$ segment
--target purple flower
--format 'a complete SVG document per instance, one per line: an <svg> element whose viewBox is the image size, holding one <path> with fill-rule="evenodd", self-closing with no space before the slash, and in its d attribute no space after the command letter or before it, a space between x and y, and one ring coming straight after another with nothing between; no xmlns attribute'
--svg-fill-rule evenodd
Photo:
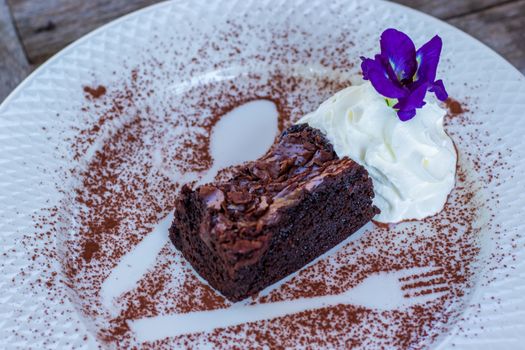
<svg viewBox="0 0 525 350"><path fill-rule="evenodd" d="M361 57L362 62L361 66L365 80L370 80L377 92L387 98L397 100L393 107L397 112L400 121L408 121L414 117L418 108L422 108L425 104L424 99L428 91L433 92L439 100L444 101L448 96L442 80L436 80L436 74L442 47L442 39L437 35L416 51L413 41L405 34L395 29L387 29L382 33L380 41L381 54L375 55L374 59Z"/></svg>

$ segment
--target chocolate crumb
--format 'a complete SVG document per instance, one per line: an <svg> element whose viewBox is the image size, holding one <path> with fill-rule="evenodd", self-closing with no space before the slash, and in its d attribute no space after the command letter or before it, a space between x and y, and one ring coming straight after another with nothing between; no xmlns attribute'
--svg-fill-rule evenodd
<svg viewBox="0 0 525 350"><path fill-rule="evenodd" d="M99 87L93 88L88 86L84 86L83 89L87 96L93 99L97 99L101 97L106 94L106 87L101 85L97 86Z"/></svg>
<svg viewBox="0 0 525 350"><path fill-rule="evenodd" d="M454 115L458 115L463 113L465 112L461 104L461 103L454 99L449 97L445 102L447 108L450 114L454 116Z"/></svg>

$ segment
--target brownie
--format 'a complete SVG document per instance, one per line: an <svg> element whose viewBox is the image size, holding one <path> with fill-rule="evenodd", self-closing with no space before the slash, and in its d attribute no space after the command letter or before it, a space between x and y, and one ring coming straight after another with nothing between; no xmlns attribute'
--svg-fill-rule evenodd
<svg viewBox="0 0 525 350"><path fill-rule="evenodd" d="M319 130L300 123L284 131L265 155L257 160L233 169L230 179L204 185L193 189L185 185L175 203L175 218L170 230L170 239L200 275L231 301L238 301L253 295L304 266L348 237L373 218L380 211L371 203L374 196L372 182L364 168L347 157L339 159L328 141Z"/></svg>

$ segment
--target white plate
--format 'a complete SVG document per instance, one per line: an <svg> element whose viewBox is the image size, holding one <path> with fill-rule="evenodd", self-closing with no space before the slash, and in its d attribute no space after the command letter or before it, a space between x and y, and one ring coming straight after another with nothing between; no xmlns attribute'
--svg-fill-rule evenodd
<svg viewBox="0 0 525 350"><path fill-rule="evenodd" d="M451 245L453 253L467 254L443 259L435 254L446 247L438 242L462 238L467 222L446 222L441 232L434 232L437 222L403 224L389 232L369 226L300 273L262 294L287 299L286 288L307 289L314 278L337 289L337 283L353 285L371 275L372 268L363 268L368 261L384 261L383 272L365 288L354 288L350 306L332 310L330 315L316 311L271 321L240 325L238 332L231 329L165 340L154 345L184 347L184 339L199 347L237 343L245 346L272 345L270 338L282 345L368 348L380 344L390 347L426 347L488 349L519 348L525 339L525 244L522 215L525 204L521 177L525 170L525 159L523 112L525 108L525 79L518 71L492 51L465 34L437 20L401 6L379 1L216 1L212 3L189 1L166 2L137 12L101 28L66 48L24 81L0 107L0 200L1 263L0 348L86 348L127 346L138 339L105 343L95 336L123 306L123 302L138 302L133 296L111 299L134 285L133 280L140 269L164 262L173 277L167 290L187 294L186 304L203 299L203 293L217 301L221 298L203 286L168 243L159 262L151 252L164 246L167 220L149 235L150 229L126 230L115 243L128 252L132 244L147 236L140 258L128 257L98 295L99 282L89 280L83 285L67 278L77 245L87 243L78 235L82 228L81 208L74 200L74 192L97 149L130 119L149 108L150 119L160 121L152 142L173 157L172 133L186 130L180 126L170 129L161 119L170 101L181 102L182 109L165 117L191 112L191 89L233 81L248 92L252 83L264 81L276 69L304 80L295 97L304 95L307 99L293 113L314 108L334 86L315 91L318 80L345 81L358 71L359 56L376 53L379 34L390 26L407 32L419 45L438 33L446 43L439 73L447 85L450 95L466 104L470 112L449 121L448 130L456 142L470 188L457 190L459 194L475 192L474 204L464 201L465 208L480 214L473 223L467 240L475 246L471 252ZM407 301L384 299L388 271L413 266L408 263L393 269L389 257L418 251L411 261L437 268L436 261L469 270L451 275L469 275L466 281L446 281L453 293L439 300L407 309ZM100 118L103 107L87 99L81 87L103 85L109 89L100 102L132 83L131 71L139 66L139 80L155 90L150 96L133 97L134 104L94 134L94 146L75 159L71 145L79 129L85 129ZM204 330L241 321L243 303L205 322L183 319L185 331ZM309 299L262 307L249 315L276 316L272 312L290 312L312 307L314 302L337 304L338 300ZM276 121L272 119L257 126L263 133L253 138L262 148L240 151L241 159L226 159L224 164L257 156L273 136ZM106 277L111 274L103 255L115 247L103 246L91 259L83 273ZM182 330L182 326L162 322L139 333L125 333L146 338ZM160 158L154 175L183 180L172 164ZM153 315L180 304L180 294L170 300L160 298L148 312ZM427 257L414 237L433 242ZM130 210L126 223L131 226L140 215ZM160 220L170 208L162 208L152 214ZM150 65L145 74L144 67L153 57L164 65ZM165 203L163 191L150 194ZM181 287L187 279L191 280L193 291ZM320 273L322 265L340 269ZM398 340L385 342L377 335L386 335ZM253 333L266 332L266 338L253 338ZM217 147L236 147L222 140ZM465 256L476 252L478 263ZM244 28L234 33L231 29L240 23ZM258 80L247 74L256 72L262 77ZM214 306L231 307L222 301ZM85 314L99 309L100 315ZM459 234L450 230L456 224ZM309 57L301 50L311 50ZM57 216L51 208L59 208Z"/></svg>

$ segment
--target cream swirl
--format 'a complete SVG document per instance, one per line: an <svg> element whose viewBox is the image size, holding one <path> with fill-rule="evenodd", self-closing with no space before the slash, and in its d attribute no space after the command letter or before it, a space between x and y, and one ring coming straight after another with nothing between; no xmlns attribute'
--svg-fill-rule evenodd
<svg viewBox="0 0 525 350"><path fill-rule="evenodd" d="M368 81L360 85L351 86L340 91L321 104L318 109L300 119L298 123L306 123L324 132L333 145L339 157L347 156L365 167L373 180L375 195L374 203L382 211L373 220L385 223L399 222L404 220L421 219L435 214L442 210L449 194L454 186L457 155L452 141L443 129L443 118L447 112L432 101L427 101L426 105L417 111L416 117L406 122L401 122L392 108L387 105L384 98L377 93Z"/></svg>

